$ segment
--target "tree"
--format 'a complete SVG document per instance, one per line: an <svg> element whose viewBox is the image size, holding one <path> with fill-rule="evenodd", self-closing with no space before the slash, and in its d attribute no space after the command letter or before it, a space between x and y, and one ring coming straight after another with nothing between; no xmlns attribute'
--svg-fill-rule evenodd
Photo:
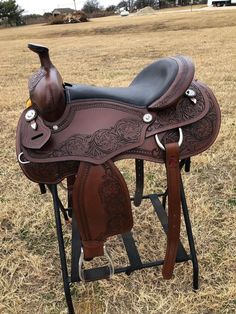
<svg viewBox="0 0 236 314"><path fill-rule="evenodd" d="M22 13L25 11L19 7L15 0L11 0L5 1L0 0L0 21L4 21L7 24L12 25L10 26L17 25L22 25Z"/></svg>
<svg viewBox="0 0 236 314"><path fill-rule="evenodd" d="M123 7L130 12L132 12L134 10L135 6L135 0L124 0L120 2L119 3L117 6L117 8L123 8Z"/></svg>
<svg viewBox="0 0 236 314"><path fill-rule="evenodd" d="M96 0L87 0L84 5L82 9L85 13L90 14L94 12L99 12L101 9L99 2Z"/></svg>
<svg viewBox="0 0 236 314"><path fill-rule="evenodd" d="M147 6L149 6L153 8L157 8L155 9L159 8L159 0L136 0L135 3L135 7L136 5L137 9L141 9Z"/></svg>
<svg viewBox="0 0 236 314"><path fill-rule="evenodd" d="M129 11L132 12L134 9L135 4L135 0L127 0L127 3Z"/></svg>
<svg viewBox="0 0 236 314"><path fill-rule="evenodd" d="M119 9L124 7L127 11L128 7L128 1L124 0L118 3L120 4L117 5L117 9L118 7Z"/></svg>
<svg viewBox="0 0 236 314"><path fill-rule="evenodd" d="M114 12L116 8L116 6L115 5L111 5L107 7L106 7L105 11L110 12Z"/></svg>

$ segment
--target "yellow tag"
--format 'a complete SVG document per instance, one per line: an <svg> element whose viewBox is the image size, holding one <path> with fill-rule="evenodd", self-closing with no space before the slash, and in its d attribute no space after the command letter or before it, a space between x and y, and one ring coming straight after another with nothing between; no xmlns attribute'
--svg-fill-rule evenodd
<svg viewBox="0 0 236 314"><path fill-rule="evenodd" d="M28 107L32 106L32 102L30 98L26 101L26 108L30 108Z"/></svg>

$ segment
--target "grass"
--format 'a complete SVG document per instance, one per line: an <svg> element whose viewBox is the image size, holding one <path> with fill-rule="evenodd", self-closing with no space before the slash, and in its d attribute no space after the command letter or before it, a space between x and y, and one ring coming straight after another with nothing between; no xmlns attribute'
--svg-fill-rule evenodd
<svg viewBox="0 0 236 314"><path fill-rule="evenodd" d="M24 177L16 161L15 152L15 132L18 119L28 97L27 82L29 75L38 68L39 64L36 56L26 48L28 42L37 42L50 47L53 62L57 66L65 81L107 86L127 86L136 74L146 65L163 56L182 54L191 56L196 66L196 77L206 83L213 89L222 109L222 125L220 134L214 145L206 152L193 158L191 174L184 177L200 266L200 290L195 294L191 289L191 265L188 263L176 266L174 278L170 281L163 281L160 269L141 270L128 277L124 275L116 276L110 281L102 281L73 287L73 296L78 313L176 313L234 313L236 296L235 273L235 239L236 159L235 146L236 130L235 126L236 72L236 10L217 11L176 12L149 16L122 18L118 17L100 18L84 24L48 26L38 25L0 30L0 58L1 62L0 81L0 102L1 114L0 118L1 158L0 173L1 235L0 283L1 287L0 306L0 313L66 313L51 201L50 195L40 196L37 185L30 182ZM143 257L149 259L163 256L165 240L160 232L160 226L155 224L150 203L144 202L140 208L134 208L135 227L134 234L140 242L139 247ZM158 190L165 185L165 173L162 165L147 163L145 169L146 174L145 189L150 192ZM126 260L121 243L116 239L108 243L117 266ZM120 164L128 182L130 193L134 192L133 162L123 160ZM65 225L66 243L70 241L70 229ZM183 231L183 243L188 243Z"/></svg>

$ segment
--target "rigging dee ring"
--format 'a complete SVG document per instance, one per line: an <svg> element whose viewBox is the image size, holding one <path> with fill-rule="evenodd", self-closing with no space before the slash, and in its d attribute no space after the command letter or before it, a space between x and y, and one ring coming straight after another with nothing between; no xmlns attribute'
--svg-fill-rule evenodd
<svg viewBox="0 0 236 314"><path fill-rule="evenodd" d="M178 143L179 147L182 145L183 141L183 133L182 128L178 128L179 132L179 139ZM155 138L156 142L159 147L164 151L165 151L165 147L164 146L161 142L157 134L156 133Z"/></svg>
<svg viewBox="0 0 236 314"><path fill-rule="evenodd" d="M31 161L26 161L28 160L24 161L21 159L23 155L23 152L21 152L18 156L18 158L17 158L20 164L29 164L30 162Z"/></svg>

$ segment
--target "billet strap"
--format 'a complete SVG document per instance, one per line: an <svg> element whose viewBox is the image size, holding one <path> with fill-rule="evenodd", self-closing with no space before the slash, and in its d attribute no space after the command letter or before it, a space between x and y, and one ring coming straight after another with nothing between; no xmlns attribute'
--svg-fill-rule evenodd
<svg viewBox="0 0 236 314"><path fill-rule="evenodd" d="M136 180L136 188L134 198L134 205L137 207L141 205L143 195L144 181L144 161L139 159L135 159Z"/></svg>
<svg viewBox="0 0 236 314"><path fill-rule="evenodd" d="M72 206L72 196L73 190L75 179L75 175L70 175L72 176L69 176L66 178L67 182L67 193L68 191L67 195L68 207L71 208L72 208L73 204Z"/></svg>
<svg viewBox="0 0 236 314"><path fill-rule="evenodd" d="M180 236L181 212L180 184L180 179L179 156L179 147L178 143L170 143L165 145L166 155L167 186L168 192L168 226L167 241L167 245L164 263L162 273L164 279L170 279L172 276L176 259L178 247Z"/></svg>
<svg viewBox="0 0 236 314"><path fill-rule="evenodd" d="M46 188L45 184L39 183L40 193L42 194L46 194Z"/></svg>
<svg viewBox="0 0 236 314"><path fill-rule="evenodd" d="M128 232L132 229L133 223L131 204L129 193L125 180L118 169L111 160L110 160L105 163L97 166L87 162L80 162L79 168L73 189L73 208L77 221L80 235L82 240L84 259L87 260L97 256L102 256L104 253L104 243L108 237Z"/></svg>

